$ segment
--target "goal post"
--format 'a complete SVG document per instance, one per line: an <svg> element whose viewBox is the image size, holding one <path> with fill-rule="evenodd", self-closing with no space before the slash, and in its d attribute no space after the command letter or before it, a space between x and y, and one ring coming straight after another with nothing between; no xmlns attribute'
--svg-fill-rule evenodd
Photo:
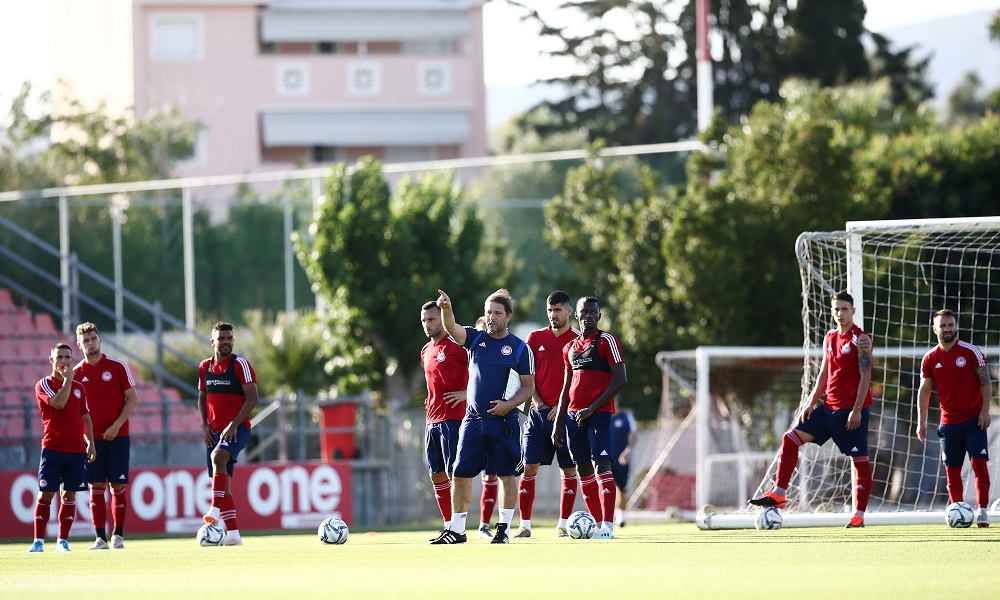
<svg viewBox="0 0 1000 600"><path fill-rule="evenodd" d="M1000 354L1000 217L985 218L850 222L844 231L802 233L795 246L802 284L803 347L788 348L700 348L696 351L659 353L656 360L664 373L664 405L676 413L684 400L683 386L671 383L672 379L686 380L692 388L690 409L695 411L698 526L709 529L753 527L754 511L746 505L747 498L772 488L781 436L792 425L796 408L813 387L820 371L823 337L834 325L830 312L830 296L845 289L855 298L855 322L873 336L873 398L869 426L869 444L874 480L865 522L870 525L902 523L943 523L948 499L936 429L940 413L932 397L927 442L919 443L914 434L921 357L938 343L930 327L934 311L948 307L958 314L959 338L977 345L986 353L993 382L998 380L997 365ZM851 463L831 442L821 446L803 444L783 514L785 527L843 525L851 515ZM988 432L993 500L999 493L1000 420L995 417ZM963 472L966 501L975 497L973 473L967 460ZM997 383L991 402L996 413Z"/></svg>

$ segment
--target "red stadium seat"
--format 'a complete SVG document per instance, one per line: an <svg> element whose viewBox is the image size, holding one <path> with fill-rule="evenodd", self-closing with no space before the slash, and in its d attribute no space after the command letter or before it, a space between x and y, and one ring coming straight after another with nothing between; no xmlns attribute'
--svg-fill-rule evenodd
<svg viewBox="0 0 1000 600"><path fill-rule="evenodd" d="M48 313L38 313L34 315L34 322L36 331L40 335L54 335L58 333L52 316Z"/></svg>
<svg viewBox="0 0 1000 600"><path fill-rule="evenodd" d="M23 337L31 337L36 335L34 323L30 311L21 309L15 312L11 331L14 336Z"/></svg>
<svg viewBox="0 0 1000 600"><path fill-rule="evenodd" d="M17 345L14 338L0 338L0 364L5 364L18 362L20 361L20 357Z"/></svg>
<svg viewBox="0 0 1000 600"><path fill-rule="evenodd" d="M30 415L30 434L34 439L41 440L44 430L44 426L42 420L41 415L36 412Z"/></svg>
<svg viewBox="0 0 1000 600"><path fill-rule="evenodd" d="M15 410L5 409L0 412L0 444L9 445L14 445L24 443L25 429L23 411Z"/></svg>
<svg viewBox="0 0 1000 600"><path fill-rule="evenodd" d="M14 304L10 290L6 288L0 288L0 313L14 312L16 308Z"/></svg>
<svg viewBox="0 0 1000 600"><path fill-rule="evenodd" d="M22 394L14 390L8 390L1 393L0 398L0 406L5 407L14 407L23 408L25 405Z"/></svg>
<svg viewBox="0 0 1000 600"><path fill-rule="evenodd" d="M15 390L21 386L21 373L17 366L13 364L2 364L0 367L0 390Z"/></svg>
<svg viewBox="0 0 1000 600"><path fill-rule="evenodd" d="M29 362L34 362L43 364L47 363L50 355L50 348L44 346L39 342L32 338L22 338L17 343L18 351L22 361Z"/></svg>

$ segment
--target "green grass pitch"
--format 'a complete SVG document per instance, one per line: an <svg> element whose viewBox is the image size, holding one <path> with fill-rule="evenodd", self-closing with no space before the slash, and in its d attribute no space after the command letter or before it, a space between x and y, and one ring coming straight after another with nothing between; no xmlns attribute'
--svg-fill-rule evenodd
<svg viewBox="0 0 1000 600"><path fill-rule="evenodd" d="M777 531L700 531L692 524L633 523L618 531L616 540L555 539L551 525L536 524L535 537L496 547L476 538L458 546L429 546L430 530L374 533L353 530L345 546L323 546L314 534L245 535L245 547L200 548L192 537L127 540L126 551L87 552L90 540L72 540L72 553L56 553L50 540L43 554L27 554L28 540L0 544L0 597L7 599L86 595L179 598L296 598L300 597L393 598L509 597L548 598L762 598L800 597L849 599L874 598L988 598L995 590L1000 567L1000 528L955 530L942 526L788 529Z"/></svg>

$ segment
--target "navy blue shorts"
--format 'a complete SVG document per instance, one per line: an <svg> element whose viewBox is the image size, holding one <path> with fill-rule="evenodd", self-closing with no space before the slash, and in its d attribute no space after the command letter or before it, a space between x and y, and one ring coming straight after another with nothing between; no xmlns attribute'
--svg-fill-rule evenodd
<svg viewBox="0 0 1000 600"><path fill-rule="evenodd" d="M83 491L87 489L86 482L86 469L87 455L83 453L68 453L42 448L40 458L38 476L39 490L45 492L55 492L59 490L61 484L64 491Z"/></svg>
<svg viewBox="0 0 1000 600"><path fill-rule="evenodd" d="M230 456L226 469L229 476L233 475L235 465L238 461L238 456L246 447L250 438L250 429L242 424L238 426L236 439L231 442L221 442L221 433L213 433L214 447L206 447L206 454L209 473L213 473L213 467L211 455L215 448L219 448L228 451Z"/></svg>
<svg viewBox="0 0 1000 600"><path fill-rule="evenodd" d="M953 467L959 467L963 465L966 453L971 458L980 458L989 459L987 433L979 427L978 416L963 423L942 425L937 428L938 435L942 441L942 459L946 466Z"/></svg>
<svg viewBox="0 0 1000 600"><path fill-rule="evenodd" d="M622 465L616 460L611 461L611 469L616 485L620 490L625 491L627 490L627 485L629 477L630 468L630 464Z"/></svg>
<svg viewBox="0 0 1000 600"><path fill-rule="evenodd" d="M551 407L541 410L531 407L524 438L524 464L530 464L551 465L554 457L558 459L558 464L561 469L574 468L575 464L567 446L557 447L552 444L553 422L546 418L555 408Z"/></svg>
<svg viewBox="0 0 1000 600"><path fill-rule="evenodd" d="M575 417L576 413L569 412L565 420L565 434L571 454L577 463L590 459L595 462L605 460L610 461L612 456L612 433L611 424L612 413L606 412L596 412L584 421L582 425L578 425Z"/></svg>
<svg viewBox="0 0 1000 600"><path fill-rule="evenodd" d="M446 420L441 422L426 425L425 432L425 457L431 474L443 472L452 472L457 454L460 420Z"/></svg>
<svg viewBox="0 0 1000 600"><path fill-rule="evenodd" d="M793 429L813 435L815 444L822 446L831 437L843 454L849 456L868 456L868 427L870 408L863 408L860 425L856 430L847 431L846 425L851 409L830 410L824 406L819 406L812 414L809 419L796 425Z"/></svg>
<svg viewBox="0 0 1000 600"><path fill-rule="evenodd" d="M129 481L130 439L127 435L110 441L99 439L95 440L96 458L94 462L86 464L87 481L91 484L101 484L107 482L113 484L125 484Z"/></svg>
<svg viewBox="0 0 1000 600"><path fill-rule="evenodd" d="M502 477L517 475L522 472L521 455L520 426L518 416L519 411L513 410L504 417L467 415L461 422L456 461L454 467L454 477L471 478L483 471Z"/></svg>

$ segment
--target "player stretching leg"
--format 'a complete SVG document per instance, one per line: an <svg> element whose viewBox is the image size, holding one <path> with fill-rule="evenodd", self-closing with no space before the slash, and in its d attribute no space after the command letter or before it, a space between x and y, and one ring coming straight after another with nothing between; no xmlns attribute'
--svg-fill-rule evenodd
<svg viewBox="0 0 1000 600"><path fill-rule="evenodd" d="M854 512L846 528L864 528L864 516L871 490L872 472L868 451L868 430L869 408L872 403L870 388L872 365L872 338L853 322L855 311L853 296L843 291L832 295L831 311L837 327L826 334L824 342L824 354L816 386L799 411L798 425L785 433L782 439L774 488L761 496L748 500L749 504L765 507L785 508L787 489L798 460L799 448L805 443L813 442L820 446L832 438L840 450L852 459L853 502Z"/></svg>

